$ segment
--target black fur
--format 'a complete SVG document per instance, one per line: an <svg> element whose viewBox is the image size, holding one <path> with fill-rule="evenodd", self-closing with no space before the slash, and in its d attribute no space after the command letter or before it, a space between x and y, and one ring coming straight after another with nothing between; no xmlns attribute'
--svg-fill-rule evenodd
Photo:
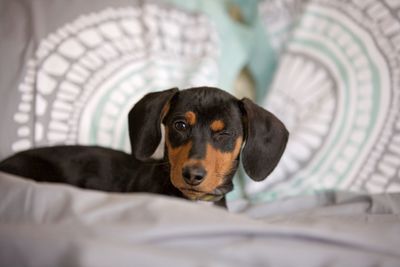
<svg viewBox="0 0 400 267"><path fill-rule="evenodd" d="M158 146L161 139L161 131L160 126L162 118L162 110L165 106L178 91L177 87L160 92L150 93L144 96L131 110L128 115L129 134L131 143L131 153L136 160L143 161L148 161Z"/></svg>
<svg viewBox="0 0 400 267"><path fill-rule="evenodd" d="M0 163L0 170L13 174L29 178L38 181L54 182L70 184L81 188L85 188L111 192L144 192L157 193L169 195L181 196L180 192L171 185L168 173L169 171L168 164L148 164L137 161L129 154L112 149L93 146L53 146L33 149L18 153L5 160ZM146 179L143 177L157 177L157 182L151 179Z"/></svg>
<svg viewBox="0 0 400 267"><path fill-rule="evenodd" d="M111 192L145 192L184 197L180 190L173 186L170 179L170 164L167 153L162 160L155 160L150 158L161 141L161 133L160 124L162 123L170 130L166 137L173 147L180 147L191 141L190 157L202 159L205 155L205 144L211 144L214 148L227 153L234 149L236 139L241 136L245 139L245 143L242 154L242 159L245 170L251 178L257 181L265 179L276 166L285 148L288 137L288 133L284 125L272 114L247 99L239 100L227 93L216 88L200 87L180 91L176 88L171 89L146 95L133 107L128 116L129 132L132 151L132 155L106 148L87 146L59 146L33 149L15 154L0 163L0 170L39 181L57 182L70 184L83 188L93 189ZM223 196L233 188L232 179L238 165L239 155L235 160L231 172L226 175L224 183L212 192L207 193ZM185 131L178 131L174 128L177 121L183 120L186 111L194 111L196 115L196 125ZM209 124L216 119L223 121L226 127L221 131L215 132L209 131Z"/></svg>
<svg viewBox="0 0 400 267"><path fill-rule="evenodd" d="M255 104L250 100L245 98L241 102L241 108L244 114L245 127L246 131L246 144L243 149L242 154L242 163L247 174L255 181L260 181L266 178L273 170L278 163L285 149L288 139L289 134L283 123L268 111Z"/></svg>

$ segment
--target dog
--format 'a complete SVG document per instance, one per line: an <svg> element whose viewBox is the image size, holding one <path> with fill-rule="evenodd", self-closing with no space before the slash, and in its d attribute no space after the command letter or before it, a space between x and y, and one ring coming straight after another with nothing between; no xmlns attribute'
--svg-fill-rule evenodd
<svg viewBox="0 0 400 267"><path fill-rule="evenodd" d="M283 123L274 115L246 98L240 100L220 89L211 87L197 87L184 90L174 88L145 95L131 110L128 115L129 136L131 144L131 154L107 148L92 146L60 146L37 148L18 153L0 162L0 170L6 172L40 181L65 183L82 188L114 192L142 192L155 193L189 199L215 202L218 205L225 206L225 195L233 189L232 179L238 167L241 158L244 169L250 178L256 181L264 180L273 170L284 152L289 134ZM165 137L163 158L156 159L153 154L161 142L163 136L162 127Z"/></svg>

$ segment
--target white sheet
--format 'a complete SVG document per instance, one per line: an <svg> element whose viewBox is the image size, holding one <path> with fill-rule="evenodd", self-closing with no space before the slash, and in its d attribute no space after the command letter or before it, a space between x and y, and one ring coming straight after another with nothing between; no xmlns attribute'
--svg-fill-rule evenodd
<svg viewBox="0 0 400 267"><path fill-rule="evenodd" d="M371 266L400 266L400 226L398 213L400 200L398 195L381 198L374 204L373 198L345 198L333 201L341 204L316 208L308 202L294 201L303 209L295 212L293 203L285 202L254 207L247 212L260 218L255 220L244 214L233 214L219 208L200 205L188 201L146 194L112 194L78 189L64 185L37 183L0 173L0 266L186 266ZM291 212L283 213L278 210Z"/></svg>

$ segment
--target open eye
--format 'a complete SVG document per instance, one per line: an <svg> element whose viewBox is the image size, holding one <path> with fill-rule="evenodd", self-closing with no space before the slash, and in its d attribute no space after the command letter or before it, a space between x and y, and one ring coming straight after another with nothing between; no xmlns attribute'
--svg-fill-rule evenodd
<svg viewBox="0 0 400 267"><path fill-rule="evenodd" d="M187 123L183 121L178 121L174 123L174 125L175 129L181 132L183 132L187 131L189 127Z"/></svg>

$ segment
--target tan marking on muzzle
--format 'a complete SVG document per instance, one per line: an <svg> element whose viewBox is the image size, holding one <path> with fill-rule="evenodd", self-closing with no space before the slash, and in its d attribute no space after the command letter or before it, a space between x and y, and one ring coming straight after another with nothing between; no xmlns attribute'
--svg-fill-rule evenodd
<svg viewBox="0 0 400 267"><path fill-rule="evenodd" d="M189 161L188 157L192 146L192 142L189 142L185 145L173 148L169 140L168 128L166 127L165 132L166 130L166 144L168 152L168 156L170 165L170 179L172 184L178 189L183 187L187 185L186 184L183 179L182 174L182 169L184 164Z"/></svg>
<svg viewBox="0 0 400 267"><path fill-rule="evenodd" d="M231 172L234 167L234 162L238 155L239 155L242 143L242 137L238 137L236 140L234 149L229 152L222 152L221 150L214 148L211 144L207 144L206 156L203 162L204 166L207 171L207 176L203 183L200 184L201 190L207 192L211 192L221 185L224 181L225 176Z"/></svg>

